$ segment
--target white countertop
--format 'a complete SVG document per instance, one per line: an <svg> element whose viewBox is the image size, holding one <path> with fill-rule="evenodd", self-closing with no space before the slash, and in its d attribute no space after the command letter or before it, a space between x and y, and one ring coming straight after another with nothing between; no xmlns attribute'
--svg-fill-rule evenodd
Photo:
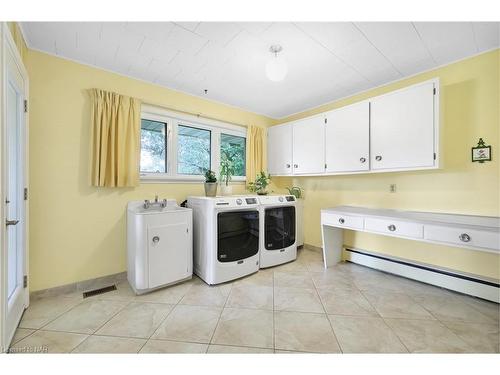
<svg viewBox="0 0 500 375"><path fill-rule="evenodd" d="M440 224L457 226L458 227L479 227L483 230L500 231L500 217L468 215L444 213L425 212L413 211L405 211L390 209L376 209L363 207L349 206L337 206L337 207L321 209L321 213L329 213L344 214L354 216L367 216L396 219L398 220L415 222Z"/></svg>

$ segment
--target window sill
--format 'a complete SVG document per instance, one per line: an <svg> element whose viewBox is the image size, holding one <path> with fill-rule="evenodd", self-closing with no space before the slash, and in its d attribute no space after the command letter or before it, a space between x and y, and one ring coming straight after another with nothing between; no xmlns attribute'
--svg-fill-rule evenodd
<svg viewBox="0 0 500 375"><path fill-rule="evenodd" d="M205 184L205 179L200 176L170 176L146 175L140 175L140 184L166 184L170 183L175 184ZM230 183L230 185L246 185L246 177L235 177Z"/></svg>

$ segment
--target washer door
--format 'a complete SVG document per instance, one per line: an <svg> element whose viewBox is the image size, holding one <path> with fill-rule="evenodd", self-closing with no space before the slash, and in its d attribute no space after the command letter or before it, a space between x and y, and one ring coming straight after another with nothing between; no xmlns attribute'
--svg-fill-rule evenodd
<svg viewBox="0 0 500 375"><path fill-rule="evenodd" d="M265 246L266 250L278 250L286 248L293 245L295 242L296 228L295 207L291 206L282 206L284 207L265 208L265 215L264 227L265 231Z"/></svg>
<svg viewBox="0 0 500 375"><path fill-rule="evenodd" d="M217 241L218 245L217 252L217 259L221 262L232 262L241 260L252 256L258 253L259 247L259 213L255 210L250 211L233 211L219 212L217 216Z"/></svg>

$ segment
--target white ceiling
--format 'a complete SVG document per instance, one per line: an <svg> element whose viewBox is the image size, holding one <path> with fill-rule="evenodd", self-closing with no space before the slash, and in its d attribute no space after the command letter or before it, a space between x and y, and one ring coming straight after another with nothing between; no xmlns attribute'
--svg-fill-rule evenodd
<svg viewBox="0 0 500 375"><path fill-rule="evenodd" d="M202 22L125 22L121 23L73 22L69 23L47 22L23 22L22 27L29 47L181 91L215 100L275 118L280 118L310 108L499 46L499 23L443 22L416 23L406 22L349 23L339 22L324 23ZM264 66L271 55L268 48L273 44L281 44L284 49L282 55L288 63L289 73L283 82L271 82L265 77Z"/></svg>

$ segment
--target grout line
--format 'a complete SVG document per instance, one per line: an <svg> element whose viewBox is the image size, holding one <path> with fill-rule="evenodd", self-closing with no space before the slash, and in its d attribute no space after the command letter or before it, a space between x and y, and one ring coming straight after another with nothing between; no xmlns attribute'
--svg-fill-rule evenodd
<svg viewBox="0 0 500 375"><path fill-rule="evenodd" d="M228 294L226 297L224 304L221 309L214 331L213 331L208 344L207 349L205 353L208 353L208 350L212 342L220 322L222 315L223 314L226 307L227 302L232 292L233 284L235 283L230 283L230 289Z"/></svg>

